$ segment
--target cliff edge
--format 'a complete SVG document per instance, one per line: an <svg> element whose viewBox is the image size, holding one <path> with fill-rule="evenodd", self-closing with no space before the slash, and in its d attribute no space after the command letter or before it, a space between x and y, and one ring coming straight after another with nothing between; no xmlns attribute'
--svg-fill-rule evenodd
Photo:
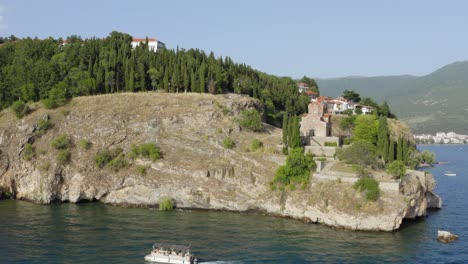
<svg viewBox="0 0 468 264"><path fill-rule="evenodd" d="M179 209L204 209L238 211L256 211L349 229L389 231L398 229L404 217L412 218L426 214L427 208L440 202L430 195L435 182L424 174L417 176L408 176L401 191L384 191L377 202L369 202L348 184L339 180L324 182L315 181L312 175L311 185L295 190L272 191L269 184L279 166L284 163L285 156L276 153L275 147L281 140L281 130L267 125L262 132L252 132L241 129L236 121L241 111L247 109L262 110L261 104L255 99L232 94L220 95L196 94L128 93L75 98L66 106L53 110L47 110L35 104L31 113L19 120L8 109L0 113L0 191L12 193L15 198L46 204L56 202L100 201L108 204L138 206L156 206L163 197L170 197ZM129 153L132 144L153 143L160 148L163 157L154 161L145 158L127 159L126 164L118 169L100 168L96 165L95 156L103 151L120 148L123 152L122 157ZM67 150L69 163L60 162L60 150L51 146L52 142L65 134L70 140ZM263 150L252 152L248 150L250 143L255 137L264 143ZM227 150L222 143L227 138L232 139L236 147ZM30 153L25 159L25 150Z"/></svg>

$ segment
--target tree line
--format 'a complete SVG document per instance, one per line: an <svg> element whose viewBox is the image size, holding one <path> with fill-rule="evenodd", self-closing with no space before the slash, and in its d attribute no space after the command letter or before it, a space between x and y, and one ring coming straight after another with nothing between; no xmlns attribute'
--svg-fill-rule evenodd
<svg viewBox="0 0 468 264"><path fill-rule="evenodd" d="M50 104L53 97L64 94L67 98L81 96L123 92L134 92L162 90L168 92L225 93L230 92L248 95L259 99L264 105L267 122L281 127L283 113L296 115L306 111L309 100L307 96L299 94L295 81L288 77L278 77L261 72L241 63L236 63L229 57L216 57L212 52L208 54L198 49L160 49L156 52L149 49L146 42L133 49L131 45L132 35L113 31L108 37L102 39L96 38L83 39L77 36L70 36L66 40L49 38L45 39L29 38L19 39L13 36L0 39L0 105L2 109L8 107L15 101L32 102L49 99Z"/></svg>

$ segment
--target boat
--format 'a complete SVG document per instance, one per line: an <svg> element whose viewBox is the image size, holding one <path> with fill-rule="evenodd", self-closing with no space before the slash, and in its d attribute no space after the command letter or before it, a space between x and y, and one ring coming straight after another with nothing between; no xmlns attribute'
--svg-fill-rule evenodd
<svg viewBox="0 0 468 264"><path fill-rule="evenodd" d="M456 173L454 173L450 171L447 171L443 174L446 176L456 176Z"/></svg>
<svg viewBox="0 0 468 264"><path fill-rule="evenodd" d="M165 244L161 243L155 243L152 248L153 248L150 254L146 255L144 258L146 262L166 263L185 264L197 264L198 262L197 258L190 254L191 245L186 246Z"/></svg>

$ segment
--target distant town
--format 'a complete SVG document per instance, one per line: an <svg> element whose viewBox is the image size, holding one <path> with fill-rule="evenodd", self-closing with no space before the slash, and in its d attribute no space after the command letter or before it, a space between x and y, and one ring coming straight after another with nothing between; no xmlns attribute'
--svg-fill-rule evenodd
<svg viewBox="0 0 468 264"><path fill-rule="evenodd" d="M414 138L417 144L467 144L468 142L468 135L456 134L458 133L452 132L445 133L443 132L438 132L434 135L428 134L424 134L414 135Z"/></svg>

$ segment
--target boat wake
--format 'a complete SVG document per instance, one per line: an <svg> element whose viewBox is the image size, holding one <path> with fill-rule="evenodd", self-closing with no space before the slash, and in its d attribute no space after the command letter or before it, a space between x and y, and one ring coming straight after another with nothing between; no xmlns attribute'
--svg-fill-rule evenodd
<svg viewBox="0 0 468 264"><path fill-rule="evenodd" d="M199 264L241 264L244 262L240 261L205 261L207 262L201 261L203 262L199 262Z"/></svg>

